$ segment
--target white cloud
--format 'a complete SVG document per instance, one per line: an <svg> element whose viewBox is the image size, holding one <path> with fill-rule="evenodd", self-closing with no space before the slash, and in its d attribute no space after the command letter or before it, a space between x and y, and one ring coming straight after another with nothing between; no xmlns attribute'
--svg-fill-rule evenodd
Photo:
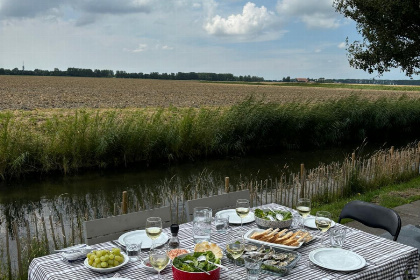
<svg viewBox="0 0 420 280"><path fill-rule="evenodd" d="M224 18L219 15L214 16L206 23L204 27L208 34L219 36L233 35L233 36L237 35L254 37L265 33L276 21L276 15L272 12L268 11L266 7L262 6L259 9L254 3L248 2L243 8L242 14L231 15L226 18Z"/></svg>
<svg viewBox="0 0 420 280"><path fill-rule="evenodd" d="M333 7L333 0L279 0L277 3L277 11L281 17L297 17L301 21L305 23L308 28L325 28L329 29L338 28L340 25L340 20L341 18L338 13L336 13Z"/></svg>
<svg viewBox="0 0 420 280"><path fill-rule="evenodd" d="M138 48L134 49L133 52L142 52L146 50L147 50L148 46L147 44L140 44L139 43Z"/></svg>
<svg viewBox="0 0 420 280"><path fill-rule="evenodd" d="M174 48L167 45L165 45L160 48L163 50L173 50Z"/></svg>
<svg viewBox="0 0 420 280"><path fill-rule="evenodd" d="M346 48L346 43L344 42L342 42L336 46L341 49L342 49Z"/></svg>

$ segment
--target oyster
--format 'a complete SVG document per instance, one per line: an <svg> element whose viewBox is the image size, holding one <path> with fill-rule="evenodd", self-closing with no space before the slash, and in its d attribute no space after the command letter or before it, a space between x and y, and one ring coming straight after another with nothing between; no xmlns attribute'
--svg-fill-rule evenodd
<svg viewBox="0 0 420 280"><path fill-rule="evenodd" d="M279 262L278 261L272 260L266 260L263 262L266 266L267 265L272 266L270 265L275 265Z"/></svg>
<svg viewBox="0 0 420 280"><path fill-rule="evenodd" d="M271 257L275 260L279 260L282 261L287 259L288 257L288 255L284 253L278 253L280 254L275 254Z"/></svg>
<svg viewBox="0 0 420 280"><path fill-rule="evenodd" d="M250 244L246 244L245 246L245 250L246 252L250 252L257 251L258 247L254 245Z"/></svg>

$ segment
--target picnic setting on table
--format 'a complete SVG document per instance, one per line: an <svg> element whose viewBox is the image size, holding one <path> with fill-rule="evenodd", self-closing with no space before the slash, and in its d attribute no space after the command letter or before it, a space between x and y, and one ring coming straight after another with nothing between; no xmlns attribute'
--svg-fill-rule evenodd
<svg viewBox="0 0 420 280"><path fill-rule="evenodd" d="M89 223L86 223L86 243L58 250L53 254L33 259L29 267L28 280L77 279L102 279L125 280L143 279L190 280L246 279L250 280L267 279L413 279L418 276L419 253L417 249L396 242L401 226L398 214L393 210L369 203L358 201L349 202L343 209L337 223L332 220L331 213L324 211L311 212L311 200L307 198L299 198L293 209L273 203L251 208L249 199L239 197L231 208L219 210L214 202L214 210L202 200L196 202L192 201L187 209L190 221L183 224L169 224L164 215L146 217L146 221L138 225L136 230L130 230L123 233L101 234L101 226L112 227L114 222L105 218L97 222L92 230L88 230ZM385 239L341 224L342 218L352 218L368 225L385 229L393 236L394 240ZM128 213L122 222L126 224L138 222ZM162 208L145 214L158 213L168 210ZM88 235L96 230L95 237Z"/></svg>

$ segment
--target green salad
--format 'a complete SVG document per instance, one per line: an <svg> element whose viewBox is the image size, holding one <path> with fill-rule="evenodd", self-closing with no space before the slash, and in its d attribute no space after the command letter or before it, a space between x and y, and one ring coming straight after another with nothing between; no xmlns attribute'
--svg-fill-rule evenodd
<svg viewBox="0 0 420 280"><path fill-rule="evenodd" d="M266 220L270 220L269 219L267 216L271 214L271 216L275 217L276 214L280 214L284 217L283 218L284 221L292 219L293 216L292 216L291 212L287 211L275 210L274 211L268 210L263 210L258 208L254 210L254 213L256 217L261 218Z"/></svg>
<svg viewBox="0 0 420 280"><path fill-rule="evenodd" d="M173 261L173 266L183 271L190 272L203 272L196 267L200 268L205 271L209 271L213 270L217 268L218 267L208 262L209 261L215 263L220 264L220 259L216 258L213 252L209 251L205 252L195 252L195 253L184 256L180 256L176 257ZM198 262L197 258L203 255L207 256L205 261ZM191 263L187 263L186 261L192 261Z"/></svg>

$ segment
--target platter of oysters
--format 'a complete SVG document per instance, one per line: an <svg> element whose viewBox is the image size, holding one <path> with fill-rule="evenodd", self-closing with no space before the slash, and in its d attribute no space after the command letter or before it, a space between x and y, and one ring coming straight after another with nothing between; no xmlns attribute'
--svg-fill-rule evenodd
<svg viewBox="0 0 420 280"><path fill-rule="evenodd" d="M283 276L289 273L299 260L301 256L298 252L274 248L258 244L246 243L244 252L242 256L237 259L237 265L244 266L244 258L248 256L252 256L254 258L258 258L262 260L261 271L264 273L270 274L278 276ZM234 261L231 255L226 250L226 256L230 262Z"/></svg>

